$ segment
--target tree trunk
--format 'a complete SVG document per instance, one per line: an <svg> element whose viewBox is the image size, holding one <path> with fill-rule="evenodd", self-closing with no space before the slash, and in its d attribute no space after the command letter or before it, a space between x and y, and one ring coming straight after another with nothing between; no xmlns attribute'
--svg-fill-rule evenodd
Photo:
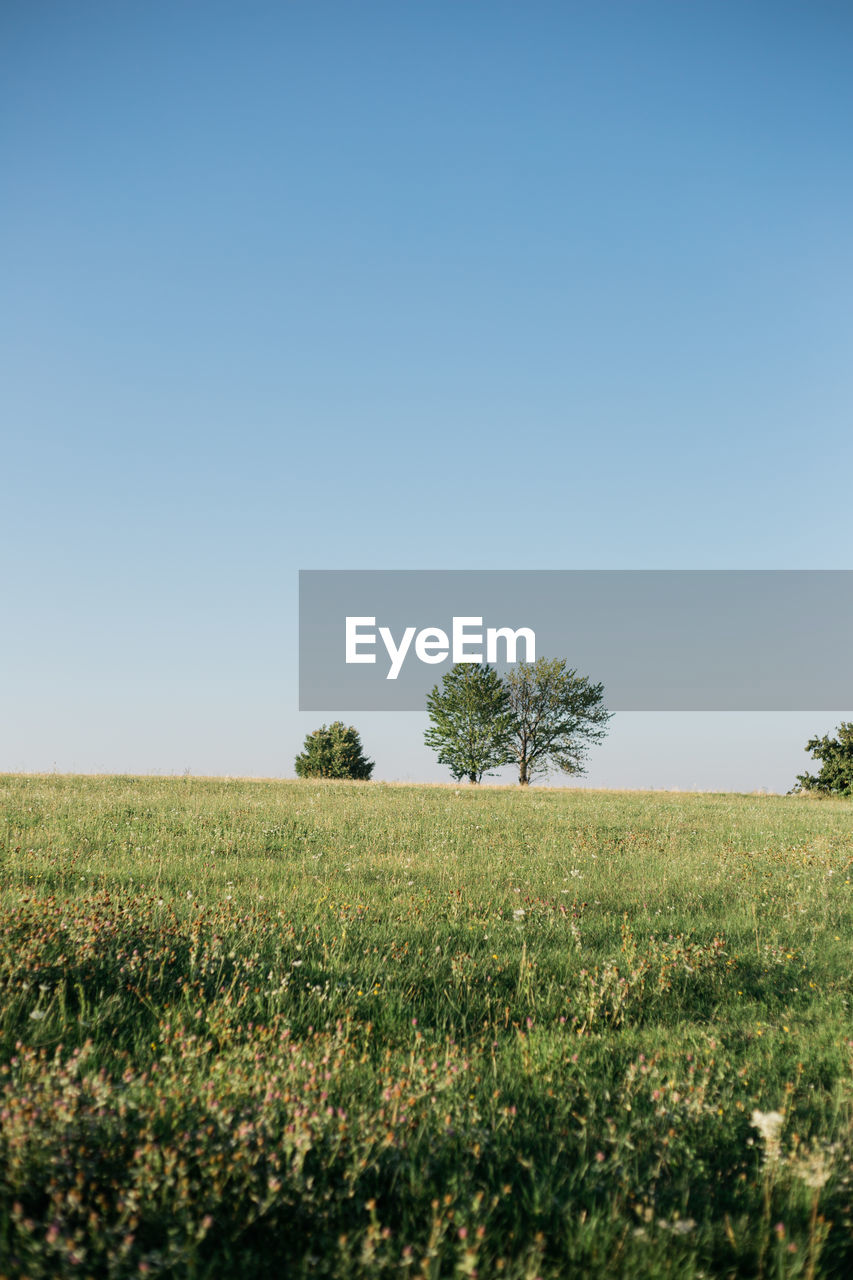
<svg viewBox="0 0 853 1280"><path fill-rule="evenodd" d="M527 769L527 763L526 759L522 759L519 766L519 783L521 786L525 786L529 785L529 779Z"/></svg>

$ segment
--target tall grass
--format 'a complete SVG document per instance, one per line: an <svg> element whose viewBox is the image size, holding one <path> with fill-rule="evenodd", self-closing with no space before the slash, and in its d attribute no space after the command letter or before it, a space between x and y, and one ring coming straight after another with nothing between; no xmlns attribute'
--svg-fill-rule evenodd
<svg viewBox="0 0 853 1280"><path fill-rule="evenodd" d="M0 777L0 1277L263 1276L558 1277L845 1276L853 1269L853 1040L850 954L853 805L801 798L170 779L56 777Z"/></svg>

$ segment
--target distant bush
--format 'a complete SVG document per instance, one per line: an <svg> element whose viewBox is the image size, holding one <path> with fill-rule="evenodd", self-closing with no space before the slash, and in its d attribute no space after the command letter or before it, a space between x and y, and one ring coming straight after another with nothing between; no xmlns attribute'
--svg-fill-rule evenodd
<svg viewBox="0 0 853 1280"><path fill-rule="evenodd" d="M337 721L328 726L324 725L306 736L303 752L296 757L295 770L298 777L303 778L317 777L335 779L366 780L370 778L375 764L365 756L358 731L352 726L346 727L342 721Z"/></svg>
<svg viewBox="0 0 853 1280"><path fill-rule="evenodd" d="M837 740L827 737L813 738L807 743L806 750L817 760L821 761L821 771L815 775L804 774L798 776L794 791L809 791L832 795L853 796L853 722L842 722L839 727Z"/></svg>

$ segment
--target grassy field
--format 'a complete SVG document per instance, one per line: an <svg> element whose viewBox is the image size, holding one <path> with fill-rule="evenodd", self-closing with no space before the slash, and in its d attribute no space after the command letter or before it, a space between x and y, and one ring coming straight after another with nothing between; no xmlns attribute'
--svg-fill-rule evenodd
<svg viewBox="0 0 853 1280"><path fill-rule="evenodd" d="M839 1277L853 1274L852 803L799 798L215 780L0 776L0 1277L463 1277Z"/></svg>

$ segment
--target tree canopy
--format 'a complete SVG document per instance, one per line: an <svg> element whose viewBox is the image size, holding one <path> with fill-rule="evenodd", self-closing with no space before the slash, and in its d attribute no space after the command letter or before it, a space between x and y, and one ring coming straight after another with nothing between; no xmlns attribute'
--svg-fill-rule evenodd
<svg viewBox="0 0 853 1280"><path fill-rule="evenodd" d="M440 762L448 767L454 779L468 778L471 783L479 783L484 775L510 762L513 758L511 744L514 721L509 702L508 690L492 666L458 662L443 677L441 686L436 685L426 700L431 727L425 733L425 743L436 751Z"/></svg>
<svg viewBox="0 0 853 1280"><path fill-rule="evenodd" d="M811 738L804 749L815 759L821 761L821 769L815 776L807 773L798 776L794 791L806 791L845 796L853 796L853 722L840 722L837 739L827 736Z"/></svg>
<svg viewBox="0 0 853 1280"><path fill-rule="evenodd" d="M511 763L518 764L520 785L526 785L535 777L556 769L571 774L583 773L588 747L605 736L610 714L603 705L603 686L569 668L565 660L540 658L532 663L517 663L502 678L492 666L458 662L428 696L427 707L431 724L424 739L438 754L439 761L449 767L453 778L479 782L485 774Z"/></svg>
<svg viewBox="0 0 853 1280"><path fill-rule="evenodd" d="M533 777L556 769L569 774L583 774L588 746L603 739L611 714L603 706L603 686L569 668L565 660L541 658L532 663L520 663L510 668L504 679L513 716L513 757L519 768L519 784L527 786Z"/></svg>

